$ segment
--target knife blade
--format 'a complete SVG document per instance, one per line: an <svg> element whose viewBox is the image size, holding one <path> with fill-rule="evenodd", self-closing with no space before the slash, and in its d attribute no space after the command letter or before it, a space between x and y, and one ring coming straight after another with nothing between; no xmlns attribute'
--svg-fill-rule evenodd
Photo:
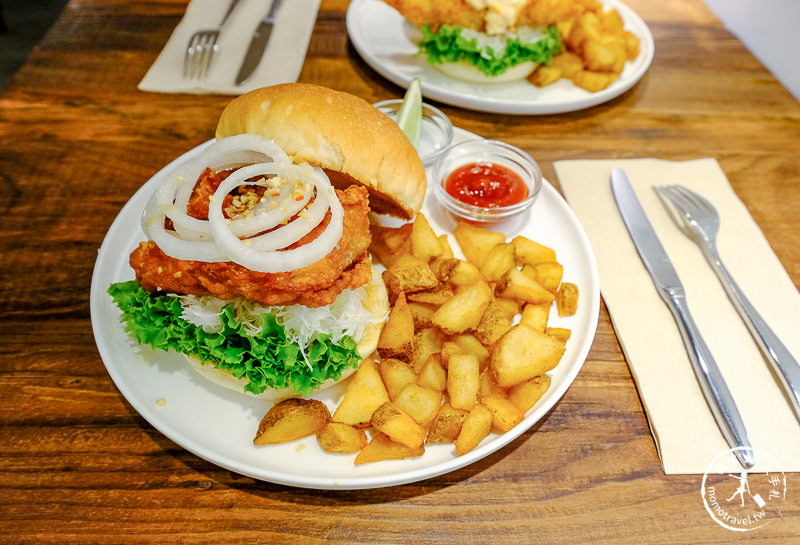
<svg viewBox="0 0 800 545"><path fill-rule="evenodd" d="M670 309L678 326L696 377L721 433L743 467L750 470L755 464L755 459L743 421L725 381L710 351L702 337L690 313L683 286L630 184L623 170L615 168L611 174L612 189L620 214L633 242L661 297Z"/></svg>
<svg viewBox="0 0 800 545"><path fill-rule="evenodd" d="M266 49L273 29L275 25L275 16L283 0L273 0L268 12L264 18L262 18L255 30L235 80L236 84L239 85L249 78L258 66Z"/></svg>

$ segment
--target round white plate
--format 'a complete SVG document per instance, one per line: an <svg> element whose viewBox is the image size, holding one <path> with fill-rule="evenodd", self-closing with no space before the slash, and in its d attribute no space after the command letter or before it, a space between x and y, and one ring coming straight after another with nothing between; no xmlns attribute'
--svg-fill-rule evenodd
<svg viewBox="0 0 800 545"><path fill-rule="evenodd" d="M424 55L416 55L418 49L416 44L422 34L395 10L380 0L352 0L347 11L347 27L351 42L359 54L370 67L387 79L404 88L417 76L421 79L423 95L427 98L456 106L479 111L510 114L555 114L579 110L601 104L618 96L630 89L644 75L651 63L654 53L653 37L644 21L632 10L617 0L601 0L604 5L616 9L622 18L626 28L640 38L640 54L635 60L627 62L619 78L607 88L594 94L575 86L571 81L564 79L543 88L538 88L524 80L503 84L474 84L450 78L426 62Z"/></svg>
<svg viewBox="0 0 800 545"><path fill-rule="evenodd" d="M555 311L551 312L551 325L571 328L572 334L560 364L551 372L552 386L527 414L524 421L506 434L488 436L476 449L461 457L456 456L453 445L428 446L424 455L417 458L353 465L355 455L336 455L323 452L313 436L282 445L255 447L252 443L259 421L271 406L269 402L255 400L217 386L198 376L179 355L139 347L128 337L120 323L120 312L106 291L111 283L133 279L134 274L128 263L129 254L145 236L140 227L140 218L147 199L177 163L201 153L206 143L187 152L155 175L125 205L112 225L100 249L93 274L90 305L93 330L99 352L113 381L128 401L148 422L171 440L204 459L235 472L265 481L301 487L324 489L360 489L391 486L425 479L449 472L481 459L511 442L543 417L563 395L580 370L593 340L599 312L599 283L596 265L588 240L572 211L553 187L545 181L538 200L525 217L497 227L510 237L523 234L555 249L565 271L564 280L578 284L580 291L578 314L561 320ZM430 194L422 210L438 233L452 232L456 222L443 212ZM340 385L313 396L334 409L343 395L344 386ZM475 138L471 133L456 129L456 139Z"/></svg>

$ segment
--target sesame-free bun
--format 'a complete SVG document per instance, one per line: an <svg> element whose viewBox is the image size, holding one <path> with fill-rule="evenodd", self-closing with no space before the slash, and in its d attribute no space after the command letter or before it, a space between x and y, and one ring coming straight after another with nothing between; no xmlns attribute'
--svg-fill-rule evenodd
<svg viewBox="0 0 800 545"><path fill-rule="evenodd" d="M384 320L389 311L388 293L379 273L373 267L373 276L370 282L363 286L366 293L363 303L364 307L375 316L376 322L368 324L364 330L357 344L357 351L362 358L372 357L377 348L378 341L384 324ZM205 379L225 388L246 396L271 401L275 401L299 395L289 388L279 390L269 389L259 394L254 394L245 391L244 387L248 382L244 379L237 379L228 371L217 368L211 364L204 364L197 358L191 355L182 354L194 370ZM344 371L338 380L328 379L315 392L327 389L344 380L355 372L354 367Z"/></svg>
<svg viewBox="0 0 800 545"><path fill-rule="evenodd" d="M253 90L232 100L222 112L216 131L217 139L244 133L261 135L273 140L296 162L304 162L324 168L337 188L357 181L367 187L370 193L370 208L377 213L412 219L421 207L426 191L426 173L417 151L396 123L363 99L350 94L311 84L287 83Z"/></svg>

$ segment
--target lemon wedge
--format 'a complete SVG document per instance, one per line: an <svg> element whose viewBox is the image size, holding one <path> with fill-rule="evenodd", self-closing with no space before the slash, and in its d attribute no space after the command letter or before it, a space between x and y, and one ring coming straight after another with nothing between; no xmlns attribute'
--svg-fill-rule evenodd
<svg viewBox="0 0 800 545"><path fill-rule="evenodd" d="M414 146L416 147L419 142L422 124L422 104L421 83L419 78L414 78L410 83L408 88L404 96L397 118L397 123Z"/></svg>

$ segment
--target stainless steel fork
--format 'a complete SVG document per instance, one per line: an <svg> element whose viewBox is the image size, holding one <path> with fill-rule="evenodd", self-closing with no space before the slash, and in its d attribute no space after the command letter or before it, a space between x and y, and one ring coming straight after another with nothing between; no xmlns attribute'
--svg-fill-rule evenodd
<svg viewBox="0 0 800 545"><path fill-rule="evenodd" d="M719 215L711 203L699 194L679 185L659 186L654 188L665 204L671 202L680 214L671 214L686 235L695 241L719 278L727 294L732 301L759 347L778 377L783 388L790 400L796 416L800 420L800 366L784 345L770 328L744 295L724 265L716 247L716 238L720 225Z"/></svg>
<svg viewBox="0 0 800 545"><path fill-rule="evenodd" d="M239 0L232 0L221 22L216 28L199 30L193 34L188 43L184 59L183 72L183 78L203 79L207 76L213 58L219 47L217 43L221 29L233 11Z"/></svg>

